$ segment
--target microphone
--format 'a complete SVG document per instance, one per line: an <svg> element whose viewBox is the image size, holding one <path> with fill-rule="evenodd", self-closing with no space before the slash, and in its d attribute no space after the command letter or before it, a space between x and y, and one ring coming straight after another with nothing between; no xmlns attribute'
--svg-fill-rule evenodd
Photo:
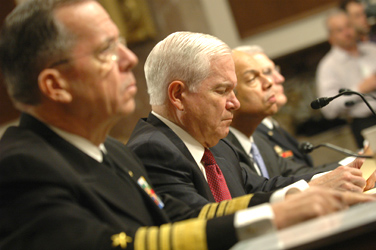
<svg viewBox="0 0 376 250"><path fill-rule="evenodd" d="M376 113L365 98L363 94L344 88L342 88L339 90L339 94L336 95L332 97L324 97L318 98L315 100L311 102L311 108L314 109L319 109L326 106L327 105L333 100L343 95L350 95L355 94L361 97L363 101L367 106L370 110L375 118L376 118ZM350 106L355 104L356 103L353 104L349 102L349 104ZM376 98L371 95L375 100Z"/></svg>
<svg viewBox="0 0 376 250"><path fill-rule="evenodd" d="M309 142L303 142L299 145L299 149L302 153L307 154L313 151L313 150L323 146L331 149L349 156L352 156L362 158L373 158L373 156L365 155L361 155L351 151L350 150L339 147L332 144L327 143L319 144L315 146Z"/></svg>
<svg viewBox="0 0 376 250"><path fill-rule="evenodd" d="M314 109L319 109L324 107L330 103L333 100L339 97L340 96L345 95L349 95L348 91L346 90L345 90L341 92L342 89L341 89L339 94L336 95L332 97L322 97L318 98L315 100L311 102L311 108Z"/></svg>

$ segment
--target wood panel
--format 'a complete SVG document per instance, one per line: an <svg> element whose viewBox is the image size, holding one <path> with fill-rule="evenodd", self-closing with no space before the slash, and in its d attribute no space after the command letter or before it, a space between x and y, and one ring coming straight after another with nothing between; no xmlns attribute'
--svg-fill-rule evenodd
<svg viewBox="0 0 376 250"><path fill-rule="evenodd" d="M252 35L283 25L320 12L327 9L338 5L338 0L228 0L234 19L236 23L239 35L242 39Z"/></svg>

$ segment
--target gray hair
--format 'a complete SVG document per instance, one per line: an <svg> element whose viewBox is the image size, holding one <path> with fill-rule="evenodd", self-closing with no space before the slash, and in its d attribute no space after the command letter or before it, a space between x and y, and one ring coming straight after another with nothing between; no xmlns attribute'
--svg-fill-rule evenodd
<svg viewBox="0 0 376 250"><path fill-rule="evenodd" d="M150 53L145 63L144 67L149 96L151 105L161 105L166 101L168 84L175 80L183 81L188 87L190 91L195 92L198 85L210 75L212 61L219 57L231 54L231 49L224 42L213 36L205 34L188 32L177 32L171 34L156 45Z"/></svg>
<svg viewBox="0 0 376 250"><path fill-rule="evenodd" d="M255 45L247 45L243 46L239 46L234 48L233 50L240 51L244 52L250 55L252 55L260 53L265 53L261 46Z"/></svg>
<svg viewBox="0 0 376 250"><path fill-rule="evenodd" d="M4 77L7 90L13 101L28 104L35 105L40 102L40 92L38 86L38 79L39 73L53 61L57 61L65 56L74 43L76 37L60 22L54 17L54 11L62 6L70 5L82 2L96 0L29 0L18 5L6 19L0 34L0 67Z"/></svg>

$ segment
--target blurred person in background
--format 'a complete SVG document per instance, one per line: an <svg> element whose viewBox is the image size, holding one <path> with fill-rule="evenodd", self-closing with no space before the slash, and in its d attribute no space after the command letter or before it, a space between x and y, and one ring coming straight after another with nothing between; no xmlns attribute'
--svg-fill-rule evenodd
<svg viewBox="0 0 376 250"><path fill-rule="evenodd" d="M372 94L376 95L376 44L369 42L357 42L356 33L346 13L340 10L336 10L328 15L326 22L326 26L331 49L319 62L316 75L318 97L329 97L337 95L341 88L348 89L362 93ZM334 100L320 110L326 119L343 118L348 119L350 126L358 147L362 149L364 140L361 134L362 130L371 126L376 125L376 119L366 105L357 95L343 96ZM371 97L368 101L373 108L376 109L376 102ZM345 103L351 101L355 104L348 108Z"/></svg>

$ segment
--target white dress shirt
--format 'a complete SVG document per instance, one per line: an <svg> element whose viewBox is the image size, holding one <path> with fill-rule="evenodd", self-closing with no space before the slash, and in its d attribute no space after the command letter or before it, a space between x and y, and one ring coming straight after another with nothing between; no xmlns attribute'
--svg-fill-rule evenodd
<svg viewBox="0 0 376 250"><path fill-rule="evenodd" d="M317 91L318 97L331 97L338 94L340 88L346 88L354 91L358 91L358 86L363 80L371 75L376 73L376 44L368 42L362 42L358 44L359 56L355 57L339 47L333 46L320 62L317 71ZM328 119L333 119L337 117L343 117L348 116L354 118L364 118L370 116L371 112L363 102L358 95L352 95L350 96L342 96L334 100L328 105L321 109L324 116ZM376 101L372 99L367 99L374 110L376 107ZM350 101L358 102L351 107L346 107L345 102ZM369 93L375 95L376 91Z"/></svg>

